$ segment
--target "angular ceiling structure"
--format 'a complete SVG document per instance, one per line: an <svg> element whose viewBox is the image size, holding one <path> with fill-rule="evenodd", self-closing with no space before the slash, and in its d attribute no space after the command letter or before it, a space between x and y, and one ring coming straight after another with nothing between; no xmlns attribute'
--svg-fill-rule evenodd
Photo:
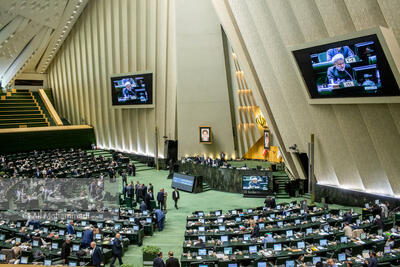
<svg viewBox="0 0 400 267"><path fill-rule="evenodd" d="M44 73L49 64L89 0L0 0L0 80L3 87L13 82L17 74L22 72L37 73Z"/></svg>

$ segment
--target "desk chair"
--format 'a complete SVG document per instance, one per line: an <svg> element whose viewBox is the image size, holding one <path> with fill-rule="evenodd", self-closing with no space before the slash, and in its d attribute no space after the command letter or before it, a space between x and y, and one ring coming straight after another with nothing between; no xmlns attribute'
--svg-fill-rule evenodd
<svg viewBox="0 0 400 267"><path fill-rule="evenodd" d="M352 248L352 252L351 255L354 256L361 255L363 250L364 250L364 247L361 245L357 246L356 246Z"/></svg>
<svg viewBox="0 0 400 267"><path fill-rule="evenodd" d="M15 259L16 258L13 251L11 250L13 249L1 249L0 252L0 254L4 254L6 257L6 262L7 262L12 259Z"/></svg>
<svg viewBox="0 0 400 267"><path fill-rule="evenodd" d="M278 257L275 262L275 265L285 265L287 260L291 260L291 257Z"/></svg>

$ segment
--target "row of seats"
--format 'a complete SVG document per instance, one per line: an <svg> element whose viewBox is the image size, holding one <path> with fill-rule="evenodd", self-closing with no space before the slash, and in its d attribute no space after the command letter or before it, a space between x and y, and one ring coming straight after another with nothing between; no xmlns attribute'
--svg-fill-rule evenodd
<svg viewBox="0 0 400 267"><path fill-rule="evenodd" d="M117 161L110 158L105 158L102 156L96 157L92 152L90 155L85 151L78 149L55 149L57 150L39 151L35 151L24 153L11 154L0 156L0 172L2 172L5 177L26 177L30 178L57 177L61 178L70 177L99 177L101 173L113 176L119 171L128 167L128 163L119 160Z"/></svg>
<svg viewBox="0 0 400 267"><path fill-rule="evenodd" d="M379 252L379 261L384 264L396 263L400 258L400 236L397 232L397 227L392 230L393 218L387 219L385 223L385 230L389 232L384 235L382 229L378 228L372 218L361 219L360 215L355 213L348 215L339 210L334 210L311 207L305 208L294 202L279 205L274 209L260 207L246 210L232 210L224 214L219 210L206 214L202 211L198 211L187 217L187 223L181 261L183 266L228 266L233 267L241 265L258 266L280 265L293 266L302 264L308 266L314 266L317 261L325 261L329 258L334 258L338 265L344 264L347 259L356 265L363 262L369 251ZM351 222L350 226L354 229L353 235L349 237L345 236L343 230L346 222ZM388 235L393 235L396 239L390 248L386 248Z"/></svg>
<svg viewBox="0 0 400 267"><path fill-rule="evenodd" d="M70 266L83 265L90 265L91 258L87 246L87 242L95 241L102 251L106 262L111 259L111 252L112 240L118 232L126 250L129 245L135 244L141 246L145 236L153 235L154 228L157 221L157 216L153 213L130 209L116 209L90 215L96 215L87 218L82 217L73 221L70 219L51 219L52 214L45 216L49 218L41 221L37 220L14 219L8 220L4 220L0 222L0 263L22 263L46 264L50 262L50 265L63 264L61 260L61 249L67 238L71 240L71 253L68 258ZM72 211L63 213L62 218L76 218L80 214ZM91 240L86 240L88 236Z"/></svg>

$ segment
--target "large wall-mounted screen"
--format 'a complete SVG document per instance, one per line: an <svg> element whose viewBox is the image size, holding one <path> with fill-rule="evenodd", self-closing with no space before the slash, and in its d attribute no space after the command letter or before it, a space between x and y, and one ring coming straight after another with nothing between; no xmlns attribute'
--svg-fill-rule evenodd
<svg viewBox="0 0 400 267"><path fill-rule="evenodd" d="M314 99L331 98L365 97L400 96L399 88L387 58L382 48L379 38L376 34L371 34L366 36L320 45L292 51L308 90L310 97Z"/></svg>
<svg viewBox="0 0 400 267"><path fill-rule="evenodd" d="M154 107L153 98L153 73L139 73L137 74L129 74L113 75L111 78L111 82L112 104L114 106L135 108Z"/></svg>

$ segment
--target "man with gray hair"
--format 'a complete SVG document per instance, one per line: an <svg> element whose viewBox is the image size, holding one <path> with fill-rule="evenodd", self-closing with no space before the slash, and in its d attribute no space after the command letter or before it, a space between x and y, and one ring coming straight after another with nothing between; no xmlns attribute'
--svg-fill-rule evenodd
<svg viewBox="0 0 400 267"><path fill-rule="evenodd" d="M327 71L327 77L330 84L337 84L344 81L350 81L354 80L350 73L350 66L345 64L344 57L342 54L336 54L332 59L333 66L329 67Z"/></svg>
<svg viewBox="0 0 400 267"><path fill-rule="evenodd" d="M130 81L126 81L124 85L125 85L125 88L123 90L123 95L125 98L129 98L135 95L134 91L133 91L131 82Z"/></svg>

